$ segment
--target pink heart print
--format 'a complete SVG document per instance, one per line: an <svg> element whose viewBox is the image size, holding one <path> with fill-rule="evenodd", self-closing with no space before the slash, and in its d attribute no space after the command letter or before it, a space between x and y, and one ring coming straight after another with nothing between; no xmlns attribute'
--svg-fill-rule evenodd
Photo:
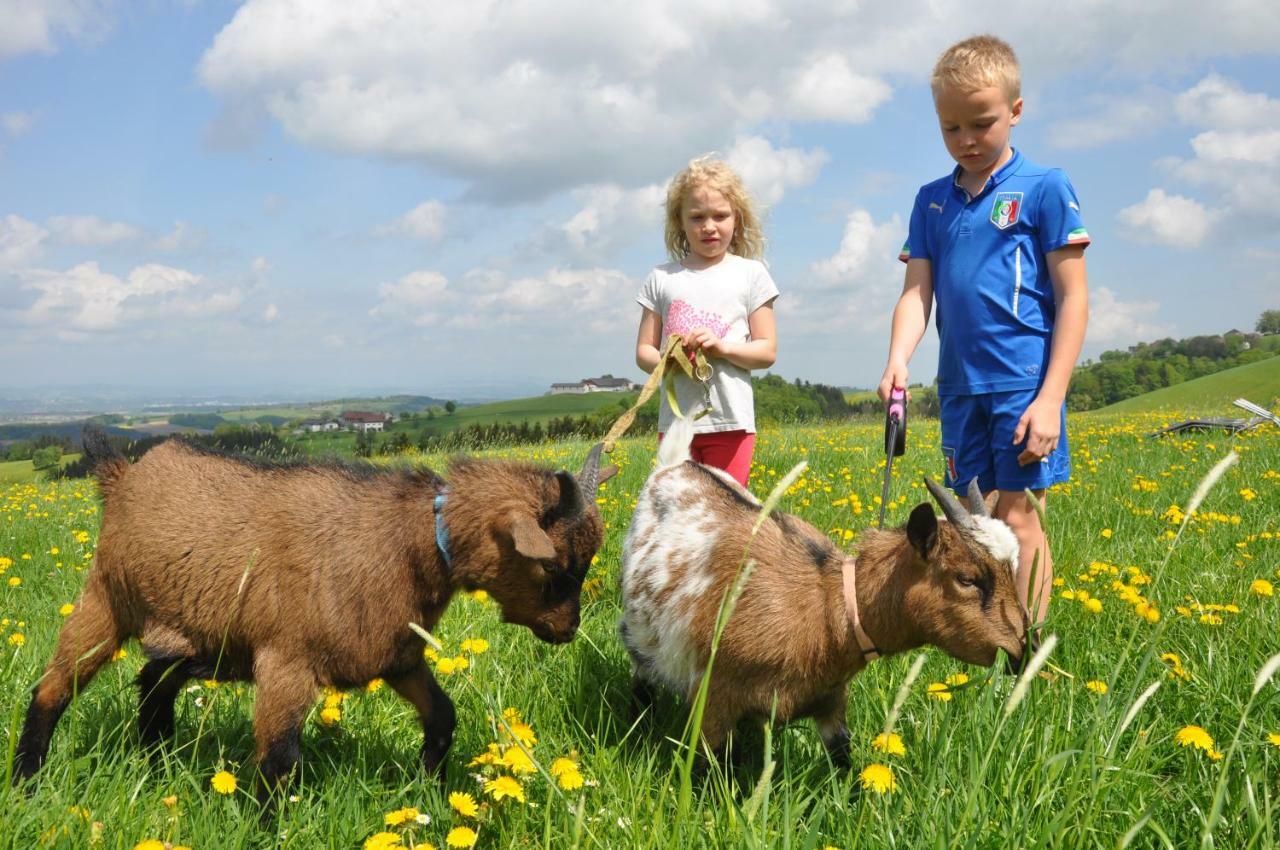
<svg viewBox="0 0 1280 850"><path fill-rule="evenodd" d="M665 334L687 334L698 327L706 327L722 339L730 331L730 323L725 322L717 313L699 310L681 299L675 299L670 305L664 325Z"/></svg>

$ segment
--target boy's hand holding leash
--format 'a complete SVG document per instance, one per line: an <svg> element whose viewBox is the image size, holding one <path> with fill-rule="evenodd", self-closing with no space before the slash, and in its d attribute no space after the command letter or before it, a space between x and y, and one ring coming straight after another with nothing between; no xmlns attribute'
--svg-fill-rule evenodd
<svg viewBox="0 0 1280 850"><path fill-rule="evenodd" d="M1026 442L1024 450L1018 456L1019 465L1024 466L1039 462L1054 451L1057 446L1060 435L1060 419L1061 401L1056 402L1038 396L1021 416L1016 427L1012 442L1015 446Z"/></svg>
<svg viewBox="0 0 1280 850"><path fill-rule="evenodd" d="M908 369L905 363L896 363L890 362L886 368L877 389L877 393L881 401L888 405L895 388L904 388L908 386ZM910 398L909 391L905 397Z"/></svg>

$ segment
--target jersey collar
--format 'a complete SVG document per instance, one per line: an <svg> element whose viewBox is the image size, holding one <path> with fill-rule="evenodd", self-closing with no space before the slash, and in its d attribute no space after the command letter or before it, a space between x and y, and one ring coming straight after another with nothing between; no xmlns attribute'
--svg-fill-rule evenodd
<svg viewBox="0 0 1280 850"><path fill-rule="evenodd" d="M1015 172L1022 163L1023 157L1017 149L1013 147L1011 158L991 175L982 190L975 195L969 196L966 190L960 185L959 178L962 172L961 166L957 165L953 172L952 184L956 192L965 198L967 202L971 202L984 194L993 187L998 185Z"/></svg>

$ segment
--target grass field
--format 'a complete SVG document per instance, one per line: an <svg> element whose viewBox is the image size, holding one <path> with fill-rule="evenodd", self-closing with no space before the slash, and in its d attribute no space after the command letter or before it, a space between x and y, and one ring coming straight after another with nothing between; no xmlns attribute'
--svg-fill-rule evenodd
<svg viewBox="0 0 1280 850"><path fill-rule="evenodd" d="M253 797L252 688L193 682L179 700L175 746L167 758L152 765L135 745L137 644L103 672L65 714L31 796L0 786L0 847L205 848L454 846L544 848L1162 847L1275 848L1280 841L1280 677L1260 681L1259 670L1280 648L1280 454L1280 429L1270 426L1236 438L1144 439L1165 417L1072 416L1074 478L1050 494L1049 525L1059 583L1046 631L1059 639L1041 676L1015 701L1015 679L925 650L875 662L851 684L849 715L855 765L850 773L832 769L810 722L743 733L756 755L727 775L714 765L694 770L688 795L681 794L685 709L671 697L637 725L628 718L629 665L616 633L620 549L634 501L652 463L652 440L624 441L615 456L623 471L599 493L607 538L586 586L580 636L564 647L545 646L522 628L501 624L494 604L460 594L436 630L445 650L436 663L438 678L457 704L459 724L449 762L448 791L467 793L479 806L472 815L458 810L416 768L420 731L412 710L384 686L319 699L303 730L304 771L276 823L262 829ZM0 492L0 712L5 728L0 753L12 753L32 686L52 648L67 605L75 601L95 544L100 511L92 485L80 482L16 484ZM847 549L874 520L883 462L879 424L774 429L760 434L752 485L762 496L800 459L810 465L780 506L813 522ZM921 475L938 473L936 421L913 420L909 454L896 463L890 522L901 522L924 496ZM1234 449L1239 456L1176 539L1190 495L1211 467ZM587 447L582 443L498 452L576 470ZM895 698L905 688L894 755L874 748ZM513 730L529 743L534 772L509 750ZM499 764L476 763L497 743ZM917 656L925 666L916 681L906 681Z"/></svg>
<svg viewBox="0 0 1280 850"><path fill-rule="evenodd" d="M0 461L0 487L11 485L36 481L42 477L42 473L35 471L31 460L25 461ZM60 465L65 466L79 459L79 453L66 455L61 458Z"/></svg>
<svg viewBox="0 0 1280 850"><path fill-rule="evenodd" d="M1230 415L1245 417L1250 415L1231 404L1237 398L1244 397L1264 407L1280 396L1280 357L1272 357L1127 399L1101 409L1099 413L1134 413L1159 410L1172 411L1184 411L1193 416Z"/></svg>

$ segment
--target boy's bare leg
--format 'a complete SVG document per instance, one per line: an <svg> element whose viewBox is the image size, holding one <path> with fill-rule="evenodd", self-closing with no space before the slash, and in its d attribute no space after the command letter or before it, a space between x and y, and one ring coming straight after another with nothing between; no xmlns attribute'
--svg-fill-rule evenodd
<svg viewBox="0 0 1280 850"><path fill-rule="evenodd" d="M1016 578L1020 594L1034 623L1044 622L1052 593L1053 568L1052 560L1046 535L1034 506L1025 491L1008 491L1000 490L994 510L995 517L1007 523L1014 532L1020 544L1019 569ZM1045 505L1045 490L1033 491L1043 511ZM1033 562L1035 565L1035 585L1031 586Z"/></svg>

